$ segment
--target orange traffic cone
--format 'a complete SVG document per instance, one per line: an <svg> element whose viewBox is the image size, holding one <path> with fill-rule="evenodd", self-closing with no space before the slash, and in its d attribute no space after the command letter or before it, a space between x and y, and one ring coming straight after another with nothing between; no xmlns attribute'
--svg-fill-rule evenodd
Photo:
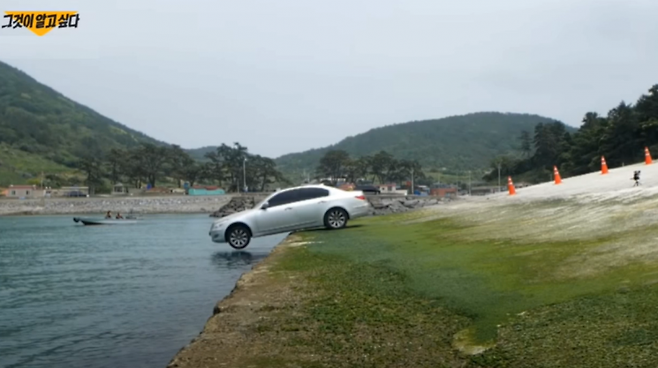
<svg viewBox="0 0 658 368"><path fill-rule="evenodd" d="M606 174L608 173L608 169L607 164L603 155L601 158L601 175Z"/></svg>
<svg viewBox="0 0 658 368"><path fill-rule="evenodd" d="M516 194L514 185L512 181L511 176L509 176L508 179L508 187L509 195L514 195Z"/></svg>
<svg viewBox="0 0 658 368"><path fill-rule="evenodd" d="M645 146L645 164L647 165L652 164L652 161L650 153L647 146L646 148Z"/></svg>
<svg viewBox="0 0 658 368"><path fill-rule="evenodd" d="M561 184L561 178L558 170L556 166L554 166L554 176L555 184Z"/></svg>

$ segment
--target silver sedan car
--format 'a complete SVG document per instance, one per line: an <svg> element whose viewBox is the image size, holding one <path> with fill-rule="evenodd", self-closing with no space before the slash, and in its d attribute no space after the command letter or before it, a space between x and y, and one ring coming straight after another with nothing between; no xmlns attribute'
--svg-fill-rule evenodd
<svg viewBox="0 0 658 368"><path fill-rule="evenodd" d="M329 229L337 229L345 227L348 220L369 215L370 205L362 191L347 191L322 185L308 185L285 189L274 193L258 204L252 209L233 214L214 221L210 230L209 234L213 242L220 243L227 243L235 249L244 249L249 243L251 238L320 227L325 227Z"/></svg>

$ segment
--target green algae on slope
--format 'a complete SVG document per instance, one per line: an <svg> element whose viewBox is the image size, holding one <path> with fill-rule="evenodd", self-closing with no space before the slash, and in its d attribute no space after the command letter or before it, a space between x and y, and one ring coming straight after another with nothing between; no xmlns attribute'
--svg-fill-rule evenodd
<svg viewBox="0 0 658 368"><path fill-rule="evenodd" d="M307 232L305 236L324 244L308 247L312 253L337 256L358 264L377 264L403 274L405 287L421 297L437 301L450 310L471 320L474 328L473 344L485 344L497 337L497 326L505 323L518 313L551 304L566 302L574 298L608 292L627 284L633 285L646 281L650 274L658 269L655 264L629 263L589 277L569 277L558 272L565 261L574 256L624 238L623 233L596 239L569 241L547 241L540 243L524 243L518 239L469 240L468 231L477 225L465 225L446 219L406 224L395 221L396 215L384 218L372 218L358 221L362 225L341 231Z"/></svg>

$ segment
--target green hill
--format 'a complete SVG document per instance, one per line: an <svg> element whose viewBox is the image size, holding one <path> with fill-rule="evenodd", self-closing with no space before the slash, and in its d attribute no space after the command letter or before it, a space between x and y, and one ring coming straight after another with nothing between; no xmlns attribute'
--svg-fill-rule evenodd
<svg viewBox="0 0 658 368"><path fill-rule="evenodd" d="M205 154L211 152L215 152L217 148L217 146L204 146L206 147L202 147L193 149L185 149L185 150L190 156L196 160L201 162L205 162L209 161L207 157L205 157Z"/></svg>
<svg viewBox="0 0 658 368"><path fill-rule="evenodd" d="M154 139L101 115L89 108L73 101L55 90L40 83L25 73L0 61L0 186L34 181L40 174L60 174L67 176L77 171L76 166L81 158L87 156L103 156L112 149L130 149L147 142L163 146L168 144ZM486 168L492 157L519 149L518 136L523 129L532 134L536 124L554 120L536 115L489 112L481 112L466 115L397 124L381 127L343 140L332 146L284 155L276 159L277 168L285 174L297 176L304 170L309 173L313 172L324 153L331 149L342 149L354 157L374 154L384 149L399 159L418 159L424 167L473 170ZM217 147L209 146L186 150L197 161L207 161L203 154L212 151ZM567 131L576 131L569 126Z"/></svg>
<svg viewBox="0 0 658 368"><path fill-rule="evenodd" d="M47 173L59 173L68 169L72 170L77 160L86 154L103 154L114 148L128 148L137 146L141 142L148 142L160 145L165 144L101 115L89 108L73 101L56 91L40 83L25 73L0 61L0 186L26 180L39 174L43 171Z"/></svg>
<svg viewBox="0 0 658 368"><path fill-rule="evenodd" d="M346 138L332 146L284 155L276 159L277 166L285 173L298 173L303 170L312 172L325 152L334 149L344 150L354 157L374 154L381 150L385 150L400 159L417 159L424 167L445 168L450 170L471 169L486 169L493 157L519 149L519 135L524 129L532 136L536 124L556 121L539 115L492 112L475 113L438 119L409 122L379 127L357 135ZM574 132L575 128L567 126L567 131Z"/></svg>

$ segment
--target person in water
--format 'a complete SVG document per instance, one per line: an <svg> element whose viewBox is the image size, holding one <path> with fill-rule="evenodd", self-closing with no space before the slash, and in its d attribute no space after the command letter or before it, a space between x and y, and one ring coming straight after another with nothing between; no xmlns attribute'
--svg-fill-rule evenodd
<svg viewBox="0 0 658 368"><path fill-rule="evenodd" d="M107 219L111 219L112 218L111 211L107 211L105 218Z"/></svg>
<svg viewBox="0 0 658 368"><path fill-rule="evenodd" d="M123 216L119 213L117 213L116 218L117 219L123 219Z"/></svg>

